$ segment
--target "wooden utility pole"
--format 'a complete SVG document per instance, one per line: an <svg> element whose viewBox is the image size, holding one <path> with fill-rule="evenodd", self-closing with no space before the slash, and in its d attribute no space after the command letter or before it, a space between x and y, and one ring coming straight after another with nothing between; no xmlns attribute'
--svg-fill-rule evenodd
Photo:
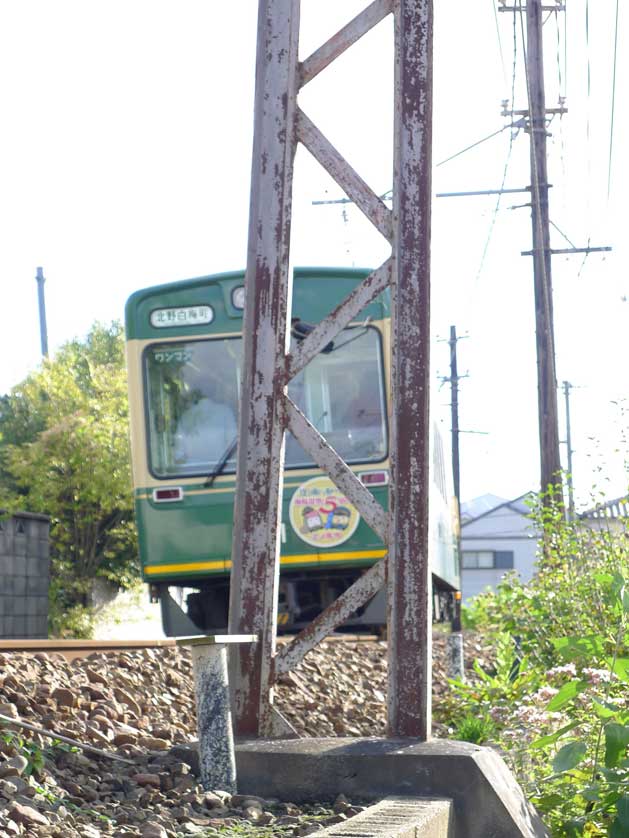
<svg viewBox="0 0 629 838"><path fill-rule="evenodd" d="M541 489L544 494L550 486L561 487L561 466L559 444L557 390L555 362L552 283L547 166L547 139L543 57L542 16L542 0L528 0L526 7L527 34L526 72L529 109L532 227L537 361L538 383L538 412L540 447Z"/></svg>

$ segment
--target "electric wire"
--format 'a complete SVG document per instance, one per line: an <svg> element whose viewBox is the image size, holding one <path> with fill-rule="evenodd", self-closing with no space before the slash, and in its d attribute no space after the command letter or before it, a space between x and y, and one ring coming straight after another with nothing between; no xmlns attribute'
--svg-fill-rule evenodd
<svg viewBox="0 0 629 838"><path fill-rule="evenodd" d="M561 60L561 29L559 23L558 12L555 12L556 36L556 60L558 76L558 87L559 103L561 107L564 104L567 97L567 92L565 78L565 72L562 71ZM563 114L560 114L559 125L559 148L560 164L563 183L567 183L566 150L566 146L563 119ZM567 208L566 203L567 196L566 189L561 190L562 201L564 212ZM564 40L564 71L565 71L566 59L565 51L566 45ZM551 125L554 121L554 114L551 120ZM564 30L564 39L567 36Z"/></svg>
<svg viewBox="0 0 629 838"><path fill-rule="evenodd" d="M563 89L563 76L561 64L561 36L558 17L558 12L555 12L554 15L556 27L556 60L558 75L558 88L560 96L565 95L565 91Z"/></svg>
<svg viewBox="0 0 629 838"><path fill-rule="evenodd" d="M493 9L500 57L504 86L507 87L507 76L501 37L496 4L496 0L491 0Z"/></svg>
<svg viewBox="0 0 629 838"><path fill-rule="evenodd" d="M563 11L564 35L564 75L565 95L568 96L568 4L565 2Z"/></svg>
<svg viewBox="0 0 629 838"><path fill-rule="evenodd" d="M492 238L500 206L502 195L501 193L505 186L510 163L515 138L519 132L520 127L512 123L508 151L503 173L502 181L501 185L492 216L487 236L474 282L474 287L478 283L484 267L486 258ZM511 106L513 110L514 105L517 59L517 35L516 18L514 13L513 22L513 57L511 87ZM517 128L514 134L513 128Z"/></svg>
<svg viewBox="0 0 629 838"><path fill-rule="evenodd" d="M607 191L607 201L609 202L611 187L611 180L613 152L614 125L615 113L616 87L617 59L618 37L619 9L619 0L616 0L615 15L615 25L614 44L613 63L612 94L610 124L609 149L608 166Z"/></svg>
<svg viewBox="0 0 629 838"><path fill-rule="evenodd" d="M586 192L586 208L587 246L589 249L591 241L592 169L591 136L591 74L590 31L590 5L589 0L585 0L585 30L586 52L586 88L587 92L586 99L586 163L587 169ZM581 276L588 254L586 253L578 273L577 278Z"/></svg>
<svg viewBox="0 0 629 838"><path fill-rule="evenodd" d="M466 147L436 164L437 168L449 162L481 144L494 137L502 133L503 131L512 126L507 125L488 135Z"/></svg>
<svg viewBox="0 0 629 838"><path fill-rule="evenodd" d="M522 0L518 0L521 34L523 45L526 89L529 108L530 141L531 145L532 201L532 206L538 208L535 214L538 240L543 246L544 240L541 213L540 183L536 150L537 138L532 116L532 109L533 101L528 62L528 47L526 41ZM543 304L548 315L550 346L550 359L552 379L556 381L556 365L552 299L549 284L550 277L547 270L545 251L539 261L541 272L541 280ZM534 236L533 245L533 259L536 259ZM542 129L545 130L545 117Z"/></svg>
<svg viewBox="0 0 629 838"><path fill-rule="evenodd" d="M576 246L570 239L553 221L549 219L549 222L568 243L571 247L576 249Z"/></svg>

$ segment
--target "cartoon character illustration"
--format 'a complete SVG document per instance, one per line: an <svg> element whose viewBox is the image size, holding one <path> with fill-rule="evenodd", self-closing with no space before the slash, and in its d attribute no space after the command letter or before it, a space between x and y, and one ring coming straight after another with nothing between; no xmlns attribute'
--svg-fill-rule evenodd
<svg viewBox="0 0 629 838"><path fill-rule="evenodd" d="M351 516L351 512L347 507L339 506L331 514L331 521L330 525L332 529L345 530L348 528Z"/></svg>
<svg viewBox="0 0 629 838"><path fill-rule="evenodd" d="M328 477L318 476L304 483L294 493L289 506L289 519L295 534L308 545L326 550L344 544L354 533L360 521L360 515L343 494Z"/></svg>
<svg viewBox="0 0 629 838"><path fill-rule="evenodd" d="M323 528L324 524L319 512L309 505L303 508L303 525L300 532L306 533L315 531Z"/></svg>
<svg viewBox="0 0 629 838"><path fill-rule="evenodd" d="M326 501L324 506L319 507L319 512L325 516L325 529L328 530L332 528L332 523L335 510L337 506L336 502L328 498Z"/></svg>

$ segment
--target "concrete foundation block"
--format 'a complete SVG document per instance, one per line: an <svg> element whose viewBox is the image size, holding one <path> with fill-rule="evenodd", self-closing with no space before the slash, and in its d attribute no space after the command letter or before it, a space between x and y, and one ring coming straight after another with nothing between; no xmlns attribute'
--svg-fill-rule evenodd
<svg viewBox="0 0 629 838"><path fill-rule="evenodd" d="M452 838L547 838L549 833L503 761L495 751L466 743L447 740L420 742L416 740L340 739L260 740L236 743L236 754L239 792L300 802L333 800L341 792L351 800L380 800L389 796L420 796L452 800Z"/></svg>

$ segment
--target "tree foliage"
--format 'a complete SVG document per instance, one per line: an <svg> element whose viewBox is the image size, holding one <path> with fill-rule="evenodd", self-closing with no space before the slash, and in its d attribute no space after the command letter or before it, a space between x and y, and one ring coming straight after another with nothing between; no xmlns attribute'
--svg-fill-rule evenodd
<svg viewBox="0 0 629 838"><path fill-rule="evenodd" d="M47 361L0 401L0 458L3 488L2 506L9 509L21 508L50 515L53 585L67 606L86 603L94 576L101 575L124 586L137 576L128 437L128 407L123 333L119 322L106 326L97 322L84 340L73 340L63 345L54 358Z"/></svg>

